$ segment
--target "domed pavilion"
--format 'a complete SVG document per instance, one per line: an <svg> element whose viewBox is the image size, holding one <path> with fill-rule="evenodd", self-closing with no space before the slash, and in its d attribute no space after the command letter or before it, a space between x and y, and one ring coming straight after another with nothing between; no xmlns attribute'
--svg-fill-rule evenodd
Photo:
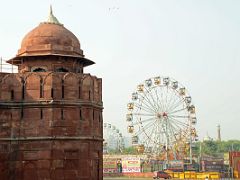
<svg viewBox="0 0 240 180"><path fill-rule="evenodd" d="M16 56L6 62L18 67L18 73L0 73L0 179L3 180L15 179L20 180L38 180L42 179L49 180L97 180L102 179L102 145L103 141L102 126L102 111L103 107L102 98L102 80L83 71L85 67L95 63L85 57L78 38L61 24L53 14L51 7L49 16L47 21L41 23L24 37Z"/></svg>

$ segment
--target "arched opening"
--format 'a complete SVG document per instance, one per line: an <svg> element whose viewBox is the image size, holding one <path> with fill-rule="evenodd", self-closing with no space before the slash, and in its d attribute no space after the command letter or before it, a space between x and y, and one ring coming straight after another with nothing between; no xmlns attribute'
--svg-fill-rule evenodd
<svg viewBox="0 0 240 180"><path fill-rule="evenodd" d="M22 100L24 100L25 96L25 83L23 79L22 81Z"/></svg>
<svg viewBox="0 0 240 180"><path fill-rule="evenodd" d="M62 68L58 68L57 67L56 72L69 72L66 68L60 67Z"/></svg>
<svg viewBox="0 0 240 180"><path fill-rule="evenodd" d="M21 119L25 118L24 117L24 110L22 106L21 111Z"/></svg>
<svg viewBox="0 0 240 180"><path fill-rule="evenodd" d="M43 119L43 111L41 107L40 112L40 119Z"/></svg>
<svg viewBox="0 0 240 180"><path fill-rule="evenodd" d="M39 67L32 69L32 72L46 72L46 69Z"/></svg>
<svg viewBox="0 0 240 180"><path fill-rule="evenodd" d="M91 100L91 91L89 90L88 96L89 94L89 100Z"/></svg>
<svg viewBox="0 0 240 180"><path fill-rule="evenodd" d="M79 114L80 120L83 120L82 115L82 111L83 110L79 109Z"/></svg>
<svg viewBox="0 0 240 180"><path fill-rule="evenodd" d="M64 112L62 108L61 111L61 120L64 120Z"/></svg>
<svg viewBox="0 0 240 180"><path fill-rule="evenodd" d="M51 88L51 98L55 97L54 96L54 90L55 89Z"/></svg>
<svg viewBox="0 0 240 180"><path fill-rule="evenodd" d="M41 78L40 83L40 98L44 97L43 96L43 80Z"/></svg>
<svg viewBox="0 0 240 180"><path fill-rule="evenodd" d="M14 100L14 90L11 90L11 100Z"/></svg>

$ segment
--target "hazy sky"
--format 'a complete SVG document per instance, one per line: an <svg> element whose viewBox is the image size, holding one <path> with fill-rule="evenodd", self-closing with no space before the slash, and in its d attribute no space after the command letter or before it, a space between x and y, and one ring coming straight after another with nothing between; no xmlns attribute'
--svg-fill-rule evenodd
<svg viewBox="0 0 240 180"><path fill-rule="evenodd" d="M197 130L201 140L207 133L215 139L217 135L217 124L221 125L222 139L240 139L240 59L240 1L236 0L130 0L45 0L38 1L25 0L19 1L10 0L1 2L0 21L0 56L6 59L14 57L25 34L47 18L50 4L52 4L54 14L62 24L78 37L86 57L93 60L96 64L84 70L103 79L104 121L114 124L126 135L126 125L125 116L127 110L126 105L131 99L131 93L135 90L137 85L146 79L159 75L172 77L182 83L187 89L191 95L195 104L198 122Z"/></svg>

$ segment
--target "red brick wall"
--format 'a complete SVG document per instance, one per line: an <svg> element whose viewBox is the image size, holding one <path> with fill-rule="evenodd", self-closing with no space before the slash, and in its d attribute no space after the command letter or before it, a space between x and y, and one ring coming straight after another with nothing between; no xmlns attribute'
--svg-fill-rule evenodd
<svg viewBox="0 0 240 180"><path fill-rule="evenodd" d="M20 180L35 179L84 179L89 180L102 179L102 84L101 80L89 74L63 73L43 72L39 73L27 72L29 73L7 74L0 74L0 175L1 179L16 179Z"/></svg>

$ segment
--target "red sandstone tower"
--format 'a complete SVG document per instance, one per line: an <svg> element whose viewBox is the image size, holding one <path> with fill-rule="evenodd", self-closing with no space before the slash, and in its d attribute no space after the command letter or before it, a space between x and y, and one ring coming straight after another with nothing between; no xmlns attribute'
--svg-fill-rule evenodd
<svg viewBox="0 0 240 180"><path fill-rule="evenodd" d="M85 58L78 39L57 20L50 9L49 17L47 21L42 23L27 34L22 41L21 47L16 56L7 62L9 63L18 66L18 73L0 73L0 179L3 180L66 180L97 180L102 179L102 143L103 139L102 130L102 82L100 78L83 73L84 67L94 64L94 62Z"/></svg>

